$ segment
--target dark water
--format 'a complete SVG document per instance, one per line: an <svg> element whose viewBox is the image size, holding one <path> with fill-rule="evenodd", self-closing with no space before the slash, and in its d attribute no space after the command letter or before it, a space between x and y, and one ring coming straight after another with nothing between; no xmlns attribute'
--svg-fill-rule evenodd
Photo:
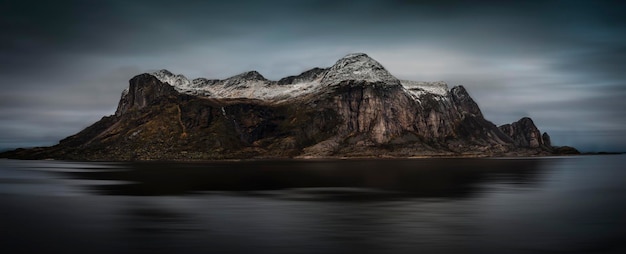
<svg viewBox="0 0 626 254"><path fill-rule="evenodd" d="M328 161L269 161L201 163L91 163L0 160L0 253L626 253L626 155L527 159L447 159Z"/></svg>

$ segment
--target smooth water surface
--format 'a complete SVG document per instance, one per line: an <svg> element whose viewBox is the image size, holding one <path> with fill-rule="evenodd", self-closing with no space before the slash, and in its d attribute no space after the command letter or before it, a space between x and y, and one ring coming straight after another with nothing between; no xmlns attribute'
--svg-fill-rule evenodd
<svg viewBox="0 0 626 254"><path fill-rule="evenodd" d="M304 161L259 161L192 163L109 163L0 160L0 253L626 253L626 155L548 158L371 160Z"/></svg>

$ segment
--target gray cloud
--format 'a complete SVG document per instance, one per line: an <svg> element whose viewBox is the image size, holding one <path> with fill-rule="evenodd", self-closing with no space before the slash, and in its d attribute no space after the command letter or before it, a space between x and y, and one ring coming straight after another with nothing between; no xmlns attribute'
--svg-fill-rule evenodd
<svg viewBox="0 0 626 254"><path fill-rule="evenodd" d="M542 130L552 133L555 142L576 145L589 150L605 148L626 150L626 143L621 132L626 128L623 97L626 85L626 75L622 70L626 63L626 4L616 1L525 1L520 3L449 1L286 1L121 1L0 1L0 89L0 146L13 147L17 144L47 144L77 131L104 115L113 113L121 91L134 74L164 68L191 77L225 78L247 70L258 70L268 78L277 79L319 66L329 66L348 52L366 52L379 61L399 78L419 80L444 80L453 85L465 85L488 117L497 124L514 121L524 116L532 116Z"/></svg>

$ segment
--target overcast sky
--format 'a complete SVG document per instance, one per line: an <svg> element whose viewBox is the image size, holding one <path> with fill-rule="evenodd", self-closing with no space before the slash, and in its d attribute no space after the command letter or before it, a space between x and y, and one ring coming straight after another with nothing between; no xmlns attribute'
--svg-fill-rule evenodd
<svg viewBox="0 0 626 254"><path fill-rule="evenodd" d="M397 78L424 81L446 81L450 86L464 85L488 118L498 126L530 115L541 130L549 133L555 145L572 145L584 151L626 151L626 5L621 1L522 1L515 4L492 1L479 4L474 1L337 1L195 1L12 1L0 0L0 149L28 146L53 145L66 136L76 133L104 116L113 114L122 91L134 75L159 69L166 69L189 77L225 78L248 70L257 70L267 78L275 80L316 67L327 67L349 52L364 52L381 63Z"/></svg>

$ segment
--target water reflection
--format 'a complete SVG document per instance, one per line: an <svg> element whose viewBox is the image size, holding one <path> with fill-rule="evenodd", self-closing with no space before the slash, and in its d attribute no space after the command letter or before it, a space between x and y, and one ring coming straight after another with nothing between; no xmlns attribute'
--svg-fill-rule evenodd
<svg viewBox="0 0 626 254"><path fill-rule="evenodd" d="M624 157L573 157L554 159L494 160L490 159L299 161L260 161L193 163L128 163L114 164L90 163L0 161L0 242L0 253L28 253L47 252L76 253L417 253L535 253L539 252L622 253L626 234L626 195L626 171L622 169Z"/></svg>
<svg viewBox="0 0 626 254"><path fill-rule="evenodd" d="M102 184L90 186L91 190L107 195L121 195L144 196L205 194L225 192L233 192L248 195L266 195L292 199L315 199L352 201L398 197L452 198L470 197L480 192L485 182L499 182L518 185L528 185L537 184L544 160L475 160L471 159L445 160L425 160L293 161L260 161L197 163L137 163L126 165L129 169L122 171L66 172L72 177L80 179L121 181L129 184Z"/></svg>

